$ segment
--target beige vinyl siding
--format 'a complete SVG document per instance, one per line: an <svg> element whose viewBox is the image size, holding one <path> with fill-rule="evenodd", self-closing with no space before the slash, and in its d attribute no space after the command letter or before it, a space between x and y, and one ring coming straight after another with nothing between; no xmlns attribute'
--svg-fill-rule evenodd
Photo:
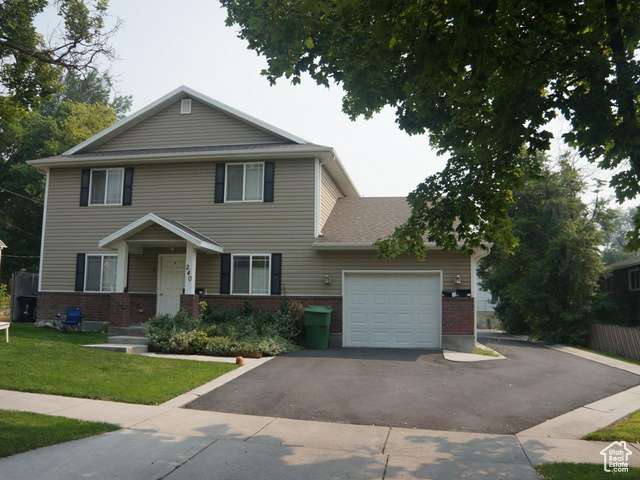
<svg viewBox="0 0 640 480"><path fill-rule="evenodd" d="M443 271L443 290L470 289L471 279L470 259L458 253L452 252L446 252L434 249L428 252L424 261L420 261L413 257L405 256L392 259L376 259L376 251L344 252L314 252L313 256L312 267L307 270L306 275L305 288L309 290L314 289L316 294L333 295L342 295L342 272L352 270L376 270L380 271L419 270ZM283 265L283 282L288 280L285 274L290 273L297 285L300 280L294 277L303 274L298 267L293 271L286 272ZM330 275L332 280L331 285L324 285L324 275ZM459 286L454 284L454 276L460 274L462 282Z"/></svg>
<svg viewBox="0 0 640 480"><path fill-rule="evenodd" d="M286 143L291 142L260 129L221 111L192 99L192 114L180 114L180 99L163 110L146 119L117 136L90 150L95 152L157 148L165 148L199 146L240 145Z"/></svg>
<svg viewBox="0 0 640 480"><path fill-rule="evenodd" d="M159 225L154 224L135 234L126 240L139 242L142 241L176 241L185 242L182 238L170 231Z"/></svg>
<svg viewBox="0 0 640 480"><path fill-rule="evenodd" d="M158 254L170 254L169 248L145 248L143 254L130 254L129 259L128 284L128 291L132 293L155 293L157 290L157 280ZM184 253L184 249L176 249L174 253Z"/></svg>
<svg viewBox="0 0 640 480"><path fill-rule="evenodd" d="M331 176L327 171L325 167L322 167L321 176L321 197L320 220L320 229L321 231L337 201L343 194Z"/></svg>
<svg viewBox="0 0 640 480"><path fill-rule="evenodd" d="M315 251L312 246L314 241L315 159L276 160L273 203L246 203L214 204L215 163L189 163L135 166L132 206L99 206L79 207L81 168L52 169L49 178L49 192L42 276L42 290L71 291L75 288L76 253L116 253L112 250L98 248L99 241L150 212L182 223L222 245L225 253L248 254L282 253L282 293L288 295L341 295L342 270L444 270L444 289L470 288L470 259L456 253L430 250L424 263L408 257L389 260L375 260L375 252L341 252ZM131 254L128 275L130 292L155 292L157 284L157 257L159 253L170 253L167 248L145 248L143 254ZM220 255L198 252L196 272L196 287L206 289L210 295L219 293ZM137 234L136 239L170 239L175 237L159 226L152 226ZM452 282L455 275L462 276L462 284L457 286ZM332 278L332 285L324 285L324 277L328 273Z"/></svg>
<svg viewBox="0 0 640 480"><path fill-rule="evenodd" d="M273 203L248 203L214 204L215 162L135 166L132 206L99 206L79 207L81 168L52 169L50 173L46 232L42 275L43 279L42 290L69 291L74 290L76 259L76 253L116 253L112 250L98 248L99 241L150 212L172 220L176 220L221 244L226 253L281 253L295 263L310 253L313 237L315 159L289 159L276 161ZM197 269L197 278L207 278L212 284L200 284L196 287L219 293L219 273ZM219 268L219 256L213 254L206 262ZM129 281L136 275L130 265ZM148 281L141 282L139 288L147 288Z"/></svg>

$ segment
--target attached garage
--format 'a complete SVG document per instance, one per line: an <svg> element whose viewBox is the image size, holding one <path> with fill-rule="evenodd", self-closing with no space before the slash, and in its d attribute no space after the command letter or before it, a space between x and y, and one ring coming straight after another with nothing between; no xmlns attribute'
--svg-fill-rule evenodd
<svg viewBox="0 0 640 480"><path fill-rule="evenodd" d="M345 347L412 348L440 349L442 345L442 273L431 271L392 272L388 271L344 271L343 276L343 339Z"/></svg>

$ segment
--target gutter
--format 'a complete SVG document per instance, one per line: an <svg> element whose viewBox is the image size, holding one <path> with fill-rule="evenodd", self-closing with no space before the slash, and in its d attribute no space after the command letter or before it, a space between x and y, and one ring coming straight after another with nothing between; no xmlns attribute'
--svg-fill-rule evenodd
<svg viewBox="0 0 640 480"><path fill-rule="evenodd" d="M268 151L252 149L242 149L173 153L153 153L122 155L107 155L103 156L54 158L48 159L30 160L25 163L38 168L53 166L59 167L98 166L103 164L116 165L120 164L171 163L177 160L184 159L204 161L222 157L228 159L252 159L258 157L262 159L269 158L298 158L309 155L317 156L323 160L330 158L333 153L332 147L323 147L311 147L283 148L269 149Z"/></svg>

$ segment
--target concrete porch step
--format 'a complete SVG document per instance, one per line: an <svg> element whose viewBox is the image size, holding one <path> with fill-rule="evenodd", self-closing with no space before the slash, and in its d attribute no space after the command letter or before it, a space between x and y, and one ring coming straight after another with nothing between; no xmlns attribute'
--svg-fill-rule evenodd
<svg viewBox="0 0 640 480"><path fill-rule="evenodd" d="M109 335L116 336L128 336L143 337L145 336L143 327L138 325L139 326L119 327L110 326L108 331Z"/></svg>
<svg viewBox="0 0 640 480"><path fill-rule="evenodd" d="M110 343L108 344L84 345L81 347L86 348L100 350L117 352L130 353L130 354L137 353L147 353L149 348L145 345L119 344L114 344Z"/></svg>
<svg viewBox="0 0 640 480"><path fill-rule="evenodd" d="M148 341L147 338L138 336L112 336L107 339L107 344L120 344L141 345L148 345Z"/></svg>

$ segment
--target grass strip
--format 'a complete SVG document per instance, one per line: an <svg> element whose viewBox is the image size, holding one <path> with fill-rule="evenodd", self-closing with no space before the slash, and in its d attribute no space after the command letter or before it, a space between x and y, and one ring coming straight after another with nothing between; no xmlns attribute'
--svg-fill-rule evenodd
<svg viewBox="0 0 640 480"><path fill-rule="evenodd" d="M485 348L474 347L474 354L492 357L500 357L501 355L495 351Z"/></svg>
<svg viewBox="0 0 640 480"><path fill-rule="evenodd" d="M2 441L0 441L0 457L5 457L47 446L66 442L100 434L120 429L119 426L106 423L83 421L56 416L51 416L34 413L5 410L0 410L0 429Z"/></svg>
<svg viewBox="0 0 640 480"><path fill-rule="evenodd" d="M627 442L635 443L640 442L640 410L633 413L627 417L607 427L588 434L582 438L586 440L603 441L611 442L623 440Z"/></svg>
<svg viewBox="0 0 640 480"><path fill-rule="evenodd" d="M0 389L49 394L151 405L161 404L237 368L235 364L174 359L154 358L130 354L83 349L81 345L88 344L105 343L107 339L106 335L89 332L67 334L23 324L13 324L10 328L10 343L0 343Z"/></svg>

